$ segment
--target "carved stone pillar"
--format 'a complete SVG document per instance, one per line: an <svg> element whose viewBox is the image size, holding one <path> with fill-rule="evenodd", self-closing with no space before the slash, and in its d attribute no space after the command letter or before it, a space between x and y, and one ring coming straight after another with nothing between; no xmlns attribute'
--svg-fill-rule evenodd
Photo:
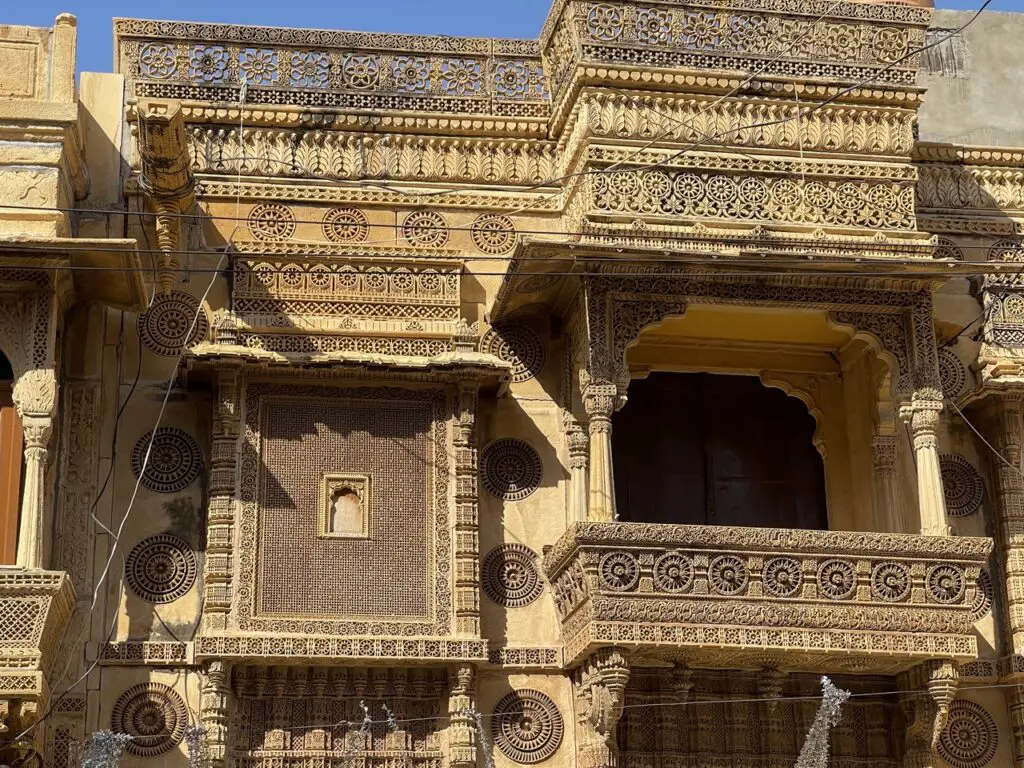
<svg viewBox="0 0 1024 768"><path fill-rule="evenodd" d="M616 519L615 497L611 437L611 419L616 407L618 397L616 385L588 385L583 394L584 404L588 417L588 427L590 442L588 519L592 521L612 521Z"/></svg>
<svg viewBox="0 0 1024 768"><path fill-rule="evenodd" d="M588 498L587 471L590 446L587 432L581 424L574 421L569 423L567 433L570 475L570 485L569 502L570 522L579 522L588 520Z"/></svg>
<svg viewBox="0 0 1024 768"><path fill-rule="evenodd" d="M758 696L763 699L761 718L761 752L765 759L765 765L771 768L792 765L792 734L787 731L787 724L779 711L780 699L784 696L788 675L777 669L768 668L761 671L758 681Z"/></svg>
<svg viewBox="0 0 1024 768"><path fill-rule="evenodd" d="M477 734L475 717L475 669L467 664L458 667L449 697L449 765L453 768L475 768L477 760Z"/></svg>
<svg viewBox="0 0 1024 768"><path fill-rule="evenodd" d="M233 597L232 573L235 509L235 480L238 458L238 440L241 412L238 401L240 373L238 367L223 367L217 373L217 398L215 418L213 424L213 441L209 487L207 547L204 582L203 628L207 630L225 631Z"/></svg>
<svg viewBox="0 0 1024 768"><path fill-rule="evenodd" d="M663 734L661 748L668 758L667 765L681 765L686 763L683 757L693 752L689 734L688 715L693 709L684 705L690 700L694 686L693 670L681 665L673 669L667 680L667 692L663 694L663 700L672 705L664 707L661 714L666 727ZM673 761L672 756L680 756Z"/></svg>
<svg viewBox="0 0 1024 768"><path fill-rule="evenodd" d="M625 657L616 649L602 649L587 660L583 666L574 672L574 692L576 699L578 768L616 768L618 760L618 751L616 741L616 728L622 715L625 698L625 691L629 678L629 668Z"/></svg>
<svg viewBox="0 0 1024 768"><path fill-rule="evenodd" d="M200 724L206 731L206 746L210 768L223 768L227 765L229 744L228 739L228 728L233 706L233 696L230 684L231 667L223 661L212 661L207 664L202 686L201 697Z"/></svg>
<svg viewBox="0 0 1024 768"><path fill-rule="evenodd" d="M478 637L480 632L479 603L479 523L477 478L478 474L478 458L476 446L476 413L478 397L478 384L474 381L460 383L454 439L456 480L455 485L454 555L455 563L455 611L456 633L462 636Z"/></svg>
<svg viewBox="0 0 1024 768"><path fill-rule="evenodd" d="M166 295L170 293L176 281L180 263L179 255L180 245L181 221L180 216L181 212L179 201L172 199L162 199L155 202L156 215L155 220L155 229L157 244L160 251L160 265L157 275L161 292Z"/></svg>
<svg viewBox="0 0 1024 768"><path fill-rule="evenodd" d="M17 565L27 568L46 568L48 564L47 532L49 528L46 512L46 474L56 398L56 382L54 370L37 369L28 371L18 378L13 391L13 399L20 418L25 437L24 450L24 471L17 557Z"/></svg>
<svg viewBox="0 0 1024 768"><path fill-rule="evenodd" d="M904 532L904 522L902 514L902 497L898 485L896 466L897 454L897 440L895 435L879 434L872 440L872 447L875 476L875 499L879 525L884 532Z"/></svg>
<svg viewBox="0 0 1024 768"><path fill-rule="evenodd" d="M947 720L949 709L955 695L958 678L956 665L948 661L932 661L919 666L900 677L900 687L908 692L901 694L901 701L908 723L905 741L904 768L934 768L939 765L936 747Z"/></svg>
<svg viewBox="0 0 1024 768"><path fill-rule="evenodd" d="M948 536L951 532L946 520L945 498L943 490L938 450L938 434L939 418L943 408L943 402L915 394L913 402L908 409L917 469L921 535Z"/></svg>
<svg viewBox="0 0 1024 768"><path fill-rule="evenodd" d="M989 399L979 425L986 439L998 453L998 457L992 457L997 527L998 550L1005 579L1006 616L1012 653L1024 653L1024 478L1020 475L1022 429L1024 429L1024 395L1016 393L1004 393Z"/></svg>

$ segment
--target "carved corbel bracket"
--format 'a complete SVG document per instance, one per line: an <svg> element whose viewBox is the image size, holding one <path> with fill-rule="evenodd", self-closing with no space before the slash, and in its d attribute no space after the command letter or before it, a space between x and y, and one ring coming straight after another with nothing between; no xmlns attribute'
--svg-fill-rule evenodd
<svg viewBox="0 0 1024 768"><path fill-rule="evenodd" d="M162 293L168 294L173 286L178 271L181 236L181 214L191 208L194 202L195 183L190 164L185 123L179 104L155 105L144 103L138 107L139 127L139 151L141 162L140 187L150 200L155 219L156 240L162 255L158 279Z"/></svg>
<svg viewBox="0 0 1024 768"><path fill-rule="evenodd" d="M625 691L629 680L630 672L627 659L619 649L601 649L588 659L574 674L574 686L577 705L578 733L581 765L587 768L602 768L616 765L616 752L615 731L622 714L625 701Z"/></svg>
<svg viewBox="0 0 1024 768"><path fill-rule="evenodd" d="M920 768L931 766L938 742L947 722L949 711L955 695L958 682L958 670L954 663L944 660L936 660L916 667L903 676L901 681L908 692L902 696L901 703L907 718L908 723L905 740L906 746L905 765Z"/></svg>

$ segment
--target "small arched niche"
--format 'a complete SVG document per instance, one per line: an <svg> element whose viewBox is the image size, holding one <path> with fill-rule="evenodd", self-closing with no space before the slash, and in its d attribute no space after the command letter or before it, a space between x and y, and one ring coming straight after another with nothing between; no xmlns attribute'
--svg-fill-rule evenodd
<svg viewBox="0 0 1024 768"><path fill-rule="evenodd" d="M613 418L612 441L617 513L622 521L814 529L878 530L873 477L872 439L892 407L890 364L873 339L831 322L825 310L764 307L689 305L685 315L670 318L645 330L626 352L631 376L626 405Z"/></svg>

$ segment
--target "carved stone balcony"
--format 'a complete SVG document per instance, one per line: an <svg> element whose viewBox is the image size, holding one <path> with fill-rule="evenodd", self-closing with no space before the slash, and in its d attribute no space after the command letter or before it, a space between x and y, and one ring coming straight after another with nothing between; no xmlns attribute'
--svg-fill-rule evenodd
<svg viewBox="0 0 1024 768"><path fill-rule="evenodd" d="M545 555L544 562L561 619L567 664L575 664L597 648L611 646L635 649L640 654L699 665L725 667L764 666L802 671L897 672L928 659L970 659L978 655L971 612L978 593L977 579L993 543L989 539L844 532L610 523L575 523Z"/></svg>
<svg viewBox="0 0 1024 768"><path fill-rule="evenodd" d="M0 661L0 723L19 730L29 725L38 716L48 694L46 677L56 660L57 646L68 624L74 603L74 589L67 574L60 572L7 568L0 570Z"/></svg>

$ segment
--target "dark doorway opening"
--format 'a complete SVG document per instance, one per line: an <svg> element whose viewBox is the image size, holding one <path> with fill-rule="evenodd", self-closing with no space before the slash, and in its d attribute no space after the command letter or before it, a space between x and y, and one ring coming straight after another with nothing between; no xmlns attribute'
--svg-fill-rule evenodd
<svg viewBox="0 0 1024 768"><path fill-rule="evenodd" d="M627 405L613 417L612 441L617 510L620 520L635 522L819 529L828 529L823 461L813 443L816 424L803 402L765 386L755 377L705 374L657 373L631 383Z"/></svg>

